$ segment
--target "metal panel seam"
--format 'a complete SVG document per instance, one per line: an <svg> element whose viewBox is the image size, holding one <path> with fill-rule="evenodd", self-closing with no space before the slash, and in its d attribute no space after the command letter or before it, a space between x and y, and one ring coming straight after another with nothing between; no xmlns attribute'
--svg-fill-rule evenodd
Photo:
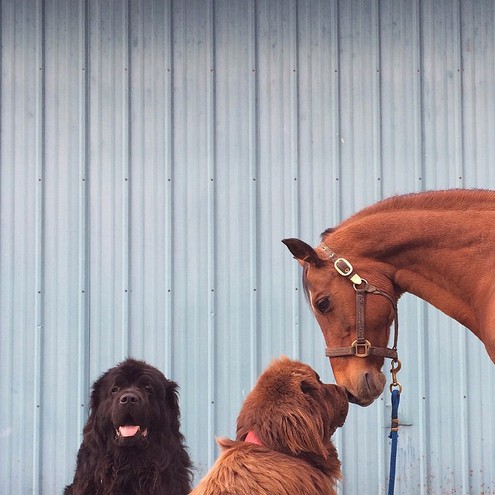
<svg viewBox="0 0 495 495"><path fill-rule="evenodd" d="M130 256L130 190L131 186L130 167L130 157L132 152L131 133L131 114L130 109L131 101L130 84L131 62L130 49L131 51L130 20L131 0L129 0L123 5L122 12L123 32L127 41L122 43L123 47L123 51L122 55L124 68L122 75L122 152L122 174L123 178L122 189L122 285L122 344L121 353L122 357L128 356L130 345L130 330L129 326L130 312L130 265L131 261Z"/></svg>
<svg viewBox="0 0 495 495"><path fill-rule="evenodd" d="M79 297L78 318L79 322L78 335L78 354L77 377L78 390L77 397L80 398L81 403L77 409L78 418L77 423L81 432L86 419L88 407L85 403L89 388L89 343L90 334L88 325L89 319L89 276L90 272L89 265L89 225L90 227L88 195L89 145L88 141L90 120L89 114L90 108L89 101L90 95L89 86L90 68L89 45L89 0L79 3L80 28L79 49L83 52L80 56L80 61L84 64L81 69L82 75L79 80L79 206Z"/></svg>
<svg viewBox="0 0 495 495"><path fill-rule="evenodd" d="M37 4L36 15L36 67L35 86L36 90L35 111L35 119L36 125L35 134L36 138L35 151L36 186L35 191L35 247L34 251L35 261L35 314L33 380L34 385L33 396L34 400L33 407L33 490L36 494L41 492L41 466L42 462L41 439L42 412L41 407L41 391L43 379L43 351L42 347L43 339L43 329L44 309L43 305L44 265L43 259L44 253L44 196L44 145L45 141L44 128L45 68L45 44L45 5L43 0Z"/></svg>
<svg viewBox="0 0 495 495"><path fill-rule="evenodd" d="M165 2L165 16L168 21L168 35L167 40L168 44L167 51L169 67L167 71L167 85L166 98L168 105L168 113L165 119L166 127L164 131L165 147L165 167L166 171L165 176L166 183L165 190L165 204L166 208L165 217L165 236L166 240L165 244L166 270L165 276L166 280L165 285L167 292L165 296L165 326L166 338L165 336L166 347L165 351L167 364L166 375L171 377L173 366L173 341L172 337L173 327L173 319L172 302L174 296L172 292L173 280L173 207L174 203L173 194L173 164L175 160L174 137L174 106L173 83L174 60L173 55L173 15L172 2Z"/></svg>
<svg viewBox="0 0 495 495"><path fill-rule="evenodd" d="M291 215L293 224L291 228L293 232L300 233L300 221L299 217L300 207L300 183L301 179L300 168L300 153L301 129L300 116L301 112L300 101L300 84L299 49L300 45L299 32L300 27L298 1L294 0L292 5L294 24L292 31L294 34L294 38L291 43L293 62L291 84L293 88L292 116L295 128L294 133L292 155L292 208ZM300 356L301 350L300 337L301 339L300 322L299 292L296 290L292 290L292 316L293 320L292 329L292 351L294 356ZM292 287L297 288L298 284L299 276L298 264L294 263L292 267Z"/></svg>
<svg viewBox="0 0 495 495"><path fill-rule="evenodd" d="M259 177L259 116L259 50L258 41L259 37L258 28L258 4L257 0L252 0L250 25L253 42L250 49L251 75L249 83L249 95L250 99L249 112L249 129L250 155L249 159L251 176L250 199L250 216L249 220L250 234L250 275L252 282L250 302L250 346L251 350L250 359L250 380L253 384L257 377L259 366L259 343L258 338L259 318L259 292L258 288L259 278L259 265L257 261L259 257L259 238L258 234L259 224L258 212L259 194L257 181Z"/></svg>
<svg viewBox="0 0 495 495"><path fill-rule="evenodd" d="M215 311L215 292L216 288L215 263L215 190L216 186L215 181L216 136L215 129L216 98L215 89L215 7L214 0L210 0L207 9L207 21L206 34L208 46L206 68L207 72L206 93L206 108L208 123L206 141L207 178L208 182L207 195L207 225L208 245L207 254L208 300L208 422L208 438L214 438L215 433L216 389L216 343L215 326L216 322ZM215 446L213 442L208 443L208 462L213 465L215 457Z"/></svg>

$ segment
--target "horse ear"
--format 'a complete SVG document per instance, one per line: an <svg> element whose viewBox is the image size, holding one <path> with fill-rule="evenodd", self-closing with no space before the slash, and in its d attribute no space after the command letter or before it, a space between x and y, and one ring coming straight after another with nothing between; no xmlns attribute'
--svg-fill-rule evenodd
<svg viewBox="0 0 495 495"><path fill-rule="evenodd" d="M296 238L290 238L282 240L282 241L287 247L293 255L299 262L302 266L306 262L316 266L320 265L322 261L318 256L315 250L308 244Z"/></svg>

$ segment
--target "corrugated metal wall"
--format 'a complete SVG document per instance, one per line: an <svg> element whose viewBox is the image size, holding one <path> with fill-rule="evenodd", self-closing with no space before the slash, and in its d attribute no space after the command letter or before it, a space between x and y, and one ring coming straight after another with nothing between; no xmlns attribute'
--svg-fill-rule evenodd
<svg viewBox="0 0 495 495"><path fill-rule="evenodd" d="M93 379L127 355L144 358L180 383L183 428L199 478L217 456L213 435L233 435L240 403L269 359L284 353L312 364L326 380L332 380L321 335L301 293L299 268L279 240L295 235L315 244L321 231L368 204L395 193L462 186L495 188L495 5L493 1L156 0L1 0L0 171L0 388L0 494L58 494L71 479ZM403 398L401 408L397 494L495 494L495 369L479 342L456 323L410 295L400 301ZM335 435L345 477L340 494L385 494L388 463L389 397L365 409L352 407L346 425Z"/></svg>

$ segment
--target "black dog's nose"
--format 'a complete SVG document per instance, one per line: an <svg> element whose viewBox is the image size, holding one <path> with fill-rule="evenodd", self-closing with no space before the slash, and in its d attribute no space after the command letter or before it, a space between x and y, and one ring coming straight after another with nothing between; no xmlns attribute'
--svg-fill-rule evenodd
<svg viewBox="0 0 495 495"><path fill-rule="evenodd" d="M135 393L130 392L123 394L120 398L120 403L123 404L136 404L140 402L139 398Z"/></svg>

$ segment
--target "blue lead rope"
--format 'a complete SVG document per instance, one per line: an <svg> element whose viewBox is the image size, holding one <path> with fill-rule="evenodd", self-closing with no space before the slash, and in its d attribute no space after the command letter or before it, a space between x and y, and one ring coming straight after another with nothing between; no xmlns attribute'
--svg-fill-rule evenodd
<svg viewBox="0 0 495 495"><path fill-rule="evenodd" d="M400 393L399 389L393 389L392 392L392 399L391 397L392 407L391 431L389 437L391 440L391 452L390 465L389 484L388 495L393 495L394 493L395 480L396 462L397 449L398 433L399 424L398 415L398 410L400 399Z"/></svg>

